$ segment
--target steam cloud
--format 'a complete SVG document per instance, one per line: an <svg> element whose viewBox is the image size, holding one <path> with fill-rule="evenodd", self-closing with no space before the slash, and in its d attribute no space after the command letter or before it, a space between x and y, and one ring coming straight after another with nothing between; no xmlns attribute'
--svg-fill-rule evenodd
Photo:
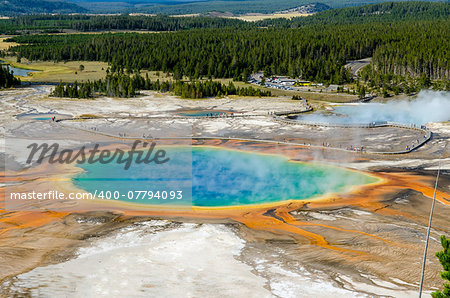
<svg viewBox="0 0 450 298"><path fill-rule="evenodd" d="M347 105L336 107L333 114L316 113L307 115L302 115L298 117L299 120L315 122L346 123L367 123L379 121L389 121L399 123L423 125L429 122L437 122L450 120L450 92L434 91L426 90L419 93L417 97L411 100L392 100L385 103L368 103L356 105Z"/></svg>

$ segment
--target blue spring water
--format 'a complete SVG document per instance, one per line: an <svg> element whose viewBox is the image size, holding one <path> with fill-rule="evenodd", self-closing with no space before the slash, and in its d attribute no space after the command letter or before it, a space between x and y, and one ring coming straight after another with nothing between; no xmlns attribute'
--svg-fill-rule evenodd
<svg viewBox="0 0 450 298"><path fill-rule="evenodd" d="M55 117L55 119L66 119L71 118L71 115L62 114L54 113L23 113L16 116L17 119L32 120L42 120L40 121L52 120L53 117Z"/></svg>
<svg viewBox="0 0 450 298"><path fill-rule="evenodd" d="M185 161L191 153L191 147L176 147L167 149L167 154L171 159L163 170L160 165L151 164L147 165L133 165L127 172L123 166L116 163L101 164L97 163L78 165L85 171L73 179L75 186L90 192L110 191L126 194L130 191L163 189L170 190L186 187L192 187L192 201L150 200L141 200L137 203L152 204L187 205L211 207L226 206L237 206L279 202L287 200L302 200L332 192L343 192L351 186L360 185L376 182L377 178L358 172L352 171L342 168L315 163L302 163L289 161L286 157L279 155L270 155L207 147L192 147L192 170L186 166ZM131 201L125 196L117 199L124 201L136 203L136 201ZM187 181L193 185L182 184Z"/></svg>

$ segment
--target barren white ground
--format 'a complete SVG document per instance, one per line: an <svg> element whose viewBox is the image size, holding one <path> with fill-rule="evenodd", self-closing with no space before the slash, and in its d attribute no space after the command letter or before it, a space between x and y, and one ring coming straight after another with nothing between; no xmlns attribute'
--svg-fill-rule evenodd
<svg viewBox="0 0 450 298"><path fill-rule="evenodd" d="M418 286L407 284L402 288L400 280L388 280L382 281L370 276L363 276L369 283L361 283L345 275L337 274L332 278L323 272L308 270L300 265L286 264L283 260L283 250L265 251L252 251L233 229L224 225L202 224L175 224L165 221L151 221L121 230L110 236L90 241L85 247L80 249L76 258L63 263L38 268L18 276L13 287L19 292L29 290L35 296L45 297L62 296L81 297L165 296L258 297L329 297L336 294L345 297L383 295L399 297L416 296L410 289ZM181 109L219 109L240 111L261 116L245 119L218 119L199 124L198 130L213 135L219 135L236 129L263 136L275 127L281 130L302 130L303 126L282 127L265 116L272 111L289 110L303 108L301 103L287 99L274 98L183 100L171 96L148 93L143 97L132 99L121 99L103 98L91 100L48 99L50 87L38 86L0 92L0 110L1 134L5 134L5 126L20 124L13 116L21 113L52 112L77 116L84 114L93 114L113 117L122 116L166 116L170 118L161 121L160 125L171 125L174 121L170 119L173 111ZM403 158L385 160L381 158L365 162L344 164L345 166L363 169L378 165L387 166L436 168L440 160L442 168L450 170L450 158L439 159L437 155L428 159L410 155ZM429 124L433 131L441 136L430 145L443 149L450 132L449 122ZM112 121L109 128L116 133L123 126L130 130L130 124L138 135L144 133L136 123L125 120ZM30 133L54 130L55 136L59 129L50 122L35 122L28 124ZM72 126L74 134L81 128L89 130L91 126L101 125L101 119L87 124L79 123ZM13 152L15 147L7 148L3 137L0 142L1 151ZM243 255L246 246L249 251ZM65 139L63 134L58 141ZM18 160L20 152L16 152Z"/></svg>

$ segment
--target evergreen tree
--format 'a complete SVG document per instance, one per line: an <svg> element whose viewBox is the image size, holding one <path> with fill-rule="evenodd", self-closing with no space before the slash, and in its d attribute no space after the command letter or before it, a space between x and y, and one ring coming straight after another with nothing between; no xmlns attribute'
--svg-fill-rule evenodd
<svg viewBox="0 0 450 298"><path fill-rule="evenodd" d="M440 239L443 250L439 252L435 253L444 270L440 274L441 278L445 281L450 281L450 239L446 239L446 238L443 234ZM434 292L431 294L433 298L449 298L450 296L450 284L446 282L444 284L444 288L443 292L439 291Z"/></svg>
<svg viewBox="0 0 450 298"><path fill-rule="evenodd" d="M25 44L9 50L30 60L45 60L58 61L81 60L103 61L111 63L111 71L116 73L125 68L131 73L143 69L173 73L174 80L190 77L193 81L202 77L231 78L242 80L250 73L263 70L267 78L270 74L299 76L303 79L325 83L341 84L353 81L350 72L343 67L349 60L373 57L371 65L361 70L360 76L371 86L381 87L383 82L389 90L396 80L409 77L408 82L415 81L422 75L425 87L432 80L441 80L450 78L449 39L448 33L450 24L450 20L406 22L394 22L388 25L382 23L333 25L308 25L298 29L269 28L207 29L174 32L170 34L147 34L129 33L88 35L84 34L64 35L21 35L11 40ZM413 82L421 87L420 82Z"/></svg>
<svg viewBox="0 0 450 298"><path fill-rule="evenodd" d="M20 80L14 77L13 72L10 70L8 65L6 65L0 64L0 89L4 88L8 88L20 84Z"/></svg>

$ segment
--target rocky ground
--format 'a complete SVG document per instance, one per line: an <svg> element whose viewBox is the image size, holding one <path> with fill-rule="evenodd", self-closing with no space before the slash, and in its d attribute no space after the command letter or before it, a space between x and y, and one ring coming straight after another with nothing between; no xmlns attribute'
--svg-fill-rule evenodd
<svg viewBox="0 0 450 298"><path fill-rule="evenodd" d="M161 256L149 251L144 253L139 248L154 245L155 238L140 234L149 230L170 247L172 231L187 245L185 250L170 252L180 257L161 263L176 264L189 275L205 281L215 276L216 293L199 285L191 289L194 295L236 295L249 288L260 296L298 297L322 293L332 293L344 295L412 296L417 292L427 221L431 200L421 192L407 187L393 187L389 192L378 193L376 189L355 195L361 200L370 195L379 197L374 204L359 204L304 205L288 213L279 208L272 212L273 219L281 221L281 231L266 230L227 218L184 218L169 216L160 229L152 220L151 228L145 228L148 217L98 212L72 214L52 212L41 213L0 211L0 277L3 281L0 291L10 294L50 294L53 285L65 286L61 280L42 277L54 274L85 284L84 269L90 261L99 262L97 275L112 269L117 262L129 263L128 271L137 267L128 254L127 229L137 231L132 245L134 253L154 262ZM365 129L318 127L286 124L275 120L271 112L304 109L303 103L284 98L231 98L196 100L183 100L175 97L153 93L134 99L101 98L93 100L48 99L49 87L35 87L0 92L0 122L5 141L1 143L3 159L8 160L8 167L16 171L23 167L26 154L23 144L32 140L56 141L69 146L77 146L86 142L109 142L129 138L165 137L157 133L163 128L181 126L183 131L195 137L259 139L275 141L270 150L298 159L326 161L350 168L412 176L411 181L419 177L431 188L439 162L443 171L439 186L445 200L450 192L450 153L446 146L450 133L449 123L429 123L434 135L431 142L411 153L400 155L374 155L343 150L349 146L359 146L378 151L396 151L424 135L419 131L390 127ZM428 292L443 284L437 275L441 267L433 255L439 248L438 236L442 234L449 235L449 206L438 201L435 210L425 285ZM25 113L44 113L48 112L76 116L88 115L102 117L87 120L55 122L25 119L17 120L14 115ZM330 244L360 253L341 253L318 246L300 234L285 231L294 227L324 237ZM198 118L180 117L179 112L196 109L223 110L245 117L225 118ZM193 257L195 250L186 244L197 240L203 246L213 243L219 249L204 251L205 261ZM104 247L113 243L121 258L116 260L110 252L94 256L83 249L87 247ZM134 285L149 294L164 294L151 289L162 287L155 277L152 283ZM208 266L215 258L229 263L228 267L219 269ZM191 255L194 266L180 266L184 254ZM221 283L220 277L238 272L239 278ZM79 288L71 284L72 293L83 295ZM306 145L299 150L282 143ZM128 274L107 281L114 285ZM236 286L236 292L228 292L230 283ZM2 187L15 182L4 178ZM189 284L188 280L181 280L180 285ZM229 240L214 242L217 237ZM156 267L161 271L174 269ZM74 278L74 268L80 268ZM248 283L248 287L238 285Z"/></svg>

